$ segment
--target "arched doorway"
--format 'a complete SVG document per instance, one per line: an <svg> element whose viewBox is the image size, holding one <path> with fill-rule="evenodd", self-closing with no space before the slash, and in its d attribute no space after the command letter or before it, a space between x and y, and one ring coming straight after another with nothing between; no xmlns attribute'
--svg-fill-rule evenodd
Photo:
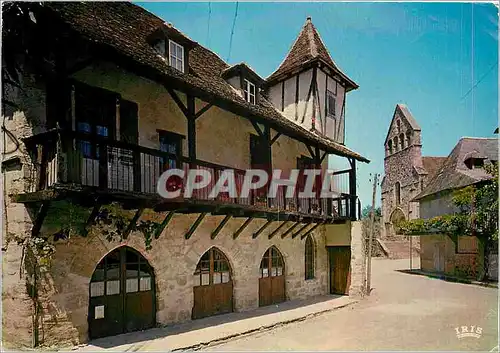
<svg viewBox="0 0 500 353"><path fill-rule="evenodd" d="M194 295L194 304L192 314L193 319L196 319L219 314L228 313L233 311L233 287L231 270L228 259L221 251L216 248L211 248L202 256L196 268L194 275L194 285L193 289Z"/></svg>
<svg viewBox="0 0 500 353"><path fill-rule="evenodd" d="M403 212L400 208L396 208L391 214L390 218L391 230L391 235L398 235L397 232L397 224L406 219L406 218Z"/></svg>
<svg viewBox="0 0 500 353"><path fill-rule="evenodd" d="M155 326L155 285L153 269L145 258L137 251L127 246L123 246L112 251L101 260L94 271L89 287L89 310L88 314L89 330L89 338L91 339L150 328Z"/></svg>
<svg viewBox="0 0 500 353"><path fill-rule="evenodd" d="M276 247L271 246L264 254L260 264L259 293L259 306L265 306L279 303L285 301L285 268L283 258L281 254Z"/></svg>

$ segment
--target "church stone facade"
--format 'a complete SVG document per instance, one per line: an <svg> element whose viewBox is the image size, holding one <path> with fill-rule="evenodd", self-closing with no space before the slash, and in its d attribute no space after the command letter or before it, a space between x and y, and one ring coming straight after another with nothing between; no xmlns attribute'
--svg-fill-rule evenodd
<svg viewBox="0 0 500 353"><path fill-rule="evenodd" d="M384 175L381 186L382 198L382 214L384 226L385 237L391 237L396 236L393 226L397 221L420 218L418 203L410 201L421 192L446 157L422 157L422 143L421 128L410 112L406 105L397 103L384 145L385 150L384 169Z"/></svg>

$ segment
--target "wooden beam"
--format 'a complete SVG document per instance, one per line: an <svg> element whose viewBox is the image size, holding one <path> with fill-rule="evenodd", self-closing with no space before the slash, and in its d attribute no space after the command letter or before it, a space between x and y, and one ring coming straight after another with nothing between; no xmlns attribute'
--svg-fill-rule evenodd
<svg viewBox="0 0 500 353"><path fill-rule="evenodd" d="M47 201L42 203L36 216L35 222L33 223L32 232L32 237L37 237L39 234L45 218L48 212L50 205L50 201Z"/></svg>
<svg viewBox="0 0 500 353"><path fill-rule="evenodd" d="M88 229L92 224L97 216L102 206L102 203L97 200L96 200L93 208L85 224L83 232L84 232L83 236L87 236L88 234Z"/></svg>
<svg viewBox="0 0 500 353"><path fill-rule="evenodd" d="M211 239L215 239L216 237L226 224L231 218L232 217L231 215L227 215L220 223L212 233L211 235Z"/></svg>
<svg viewBox="0 0 500 353"><path fill-rule="evenodd" d="M188 109L183 103L179 97L171 87L164 86L170 95L177 105L181 110L185 116L186 117L188 117L189 116Z"/></svg>
<svg viewBox="0 0 500 353"><path fill-rule="evenodd" d="M316 159L316 157L314 152L311 147L311 146L306 144L306 146L311 156L315 161Z"/></svg>
<svg viewBox="0 0 500 353"><path fill-rule="evenodd" d="M196 161L196 129L195 106L195 100L194 96L188 95L187 98L187 113L186 118L187 116L188 132L188 153L190 161Z"/></svg>
<svg viewBox="0 0 500 353"><path fill-rule="evenodd" d="M268 221L263 225L262 225L260 229L252 235L253 240L254 239L258 237L273 221L271 220L272 221Z"/></svg>
<svg viewBox="0 0 500 353"><path fill-rule="evenodd" d="M254 128L258 134L259 136L263 136L264 134L256 122L252 119L250 121Z"/></svg>
<svg viewBox="0 0 500 353"><path fill-rule="evenodd" d="M283 239L291 232L301 223L299 222L294 223L290 228L288 228L286 232L281 235L282 240Z"/></svg>
<svg viewBox="0 0 500 353"><path fill-rule="evenodd" d="M233 239L236 239L241 233L251 222L254 218L253 217L249 217L240 227L233 235Z"/></svg>
<svg viewBox="0 0 500 353"><path fill-rule="evenodd" d="M156 239L158 239L161 234L167 226L173 217L175 213L175 211L170 211L166 216L162 222L159 227L155 232L154 237Z"/></svg>
<svg viewBox="0 0 500 353"><path fill-rule="evenodd" d="M283 223L276 228L273 232L269 234L268 238L269 240L273 238L285 225L289 223L289 221L284 221Z"/></svg>
<svg viewBox="0 0 500 353"><path fill-rule="evenodd" d="M301 236L301 240L303 240L305 238L313 231L318 227L324 223L321 222L316 224L304 234Z"/></svg>
<svg viewBox="0 0 500 353"><path fill-rule="evenodd" d="M273 145L276 141L281 135L280 131L279 133L278 131L277 134L271 139L270 144L271 145Z"/></svg>
<svg viewBox="0 0 500 353"><path fill-rule="evenodd" d="M197 119L211 108L214 105L211 103L207 103L206 105L197 112L194 115L194 119Z"/></svg>
<svg viewBox="0 0 500 353"><path fill-rule="evenodd" d="M205 213L201 213L188 231L185 235L185 239L189 239L194 233L206 215L207 213L203 212Z"/></svg>
<svg viewBox="0 0 500 353"><path fill-rule="evenodd" d="M136 211L136 212L134 216L130 222L128 226L123 234L123 239L127 239L128 237L128 236L135 226L138 220L142 214L144 210L143 206Z"/></svg>
<svg viewBox="0 0 500 353"><path fill-rule="evenodd" d="M320 159L320 163L322 163L327 155L329 154L325 151L323 155L322 155Z"/></svg>
<svg viewBox="0 0 500 353"><path fill-rule="evenodd" d="M309 226L313 222L308 222L310 223L307 223L296 232L292 235L292 239L293 239L298 236L301 232Z"/></svg>

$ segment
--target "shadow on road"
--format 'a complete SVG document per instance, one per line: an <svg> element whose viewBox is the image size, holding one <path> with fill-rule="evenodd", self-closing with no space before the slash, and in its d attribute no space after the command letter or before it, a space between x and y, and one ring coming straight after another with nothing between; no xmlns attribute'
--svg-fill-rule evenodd
<svg viewBox="0 0 500 353"><path fill-rule="evenodd" d="M394 270L401 273L414 275L427 276L425 277L442 280L448 282L468 284L473 284L488 287L497 287L498 283L491 281L477 281L470 279L461 278L440 273L436 273L428 272L420 270L405 270Z"/></svg>

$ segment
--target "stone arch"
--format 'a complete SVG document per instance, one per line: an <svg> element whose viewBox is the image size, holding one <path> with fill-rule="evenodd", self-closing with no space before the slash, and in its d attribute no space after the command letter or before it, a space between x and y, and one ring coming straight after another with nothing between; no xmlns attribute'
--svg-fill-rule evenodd
<svg viewBox="0 0 500 353"><path fill-rule="evenodd" d="M154 270L147 259L137 250L127 245L121 245L108 252L96 265L88 287L89 294L88 307L88 334L90 339L147 329L156 326L156 283Z"/></svg>
<svg viewBox="0 0 500 353"><path fill-rule="evenodd" d="M393 224L393 225L398 223L398 222L406 220L406 217L402 209L398 207L392 211L392 212L390 216L390 223Z"/></svg>

